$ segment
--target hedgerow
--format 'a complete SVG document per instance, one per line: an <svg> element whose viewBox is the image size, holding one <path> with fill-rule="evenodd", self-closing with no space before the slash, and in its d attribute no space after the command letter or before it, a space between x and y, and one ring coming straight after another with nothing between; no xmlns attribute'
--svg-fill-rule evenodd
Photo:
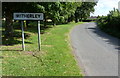
<svg viewBox="0 0 120 78"><path fill-rule="evenodd" d="M103 16L99 17L98 16L97 23L100 29L104 31L109 34L114 36L120 38L120 13L118 9L114 9L112 12L111 10L107 16Z"/></svg>

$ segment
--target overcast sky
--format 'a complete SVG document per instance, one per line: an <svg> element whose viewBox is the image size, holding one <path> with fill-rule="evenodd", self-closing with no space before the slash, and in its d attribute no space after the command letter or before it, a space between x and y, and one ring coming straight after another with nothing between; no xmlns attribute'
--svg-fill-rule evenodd
<svg viewBox="0 0 120 78"><path fill-rule="evenodd" d="M99 0L97 4L97 6L95 6L95 10L94 14L90 14L93 16L96 16L101 15L99 16L103 15L107 15L109 12L110 11L114 9L112 8L117 8L118 10L118 3L120 0Z"/></svg>

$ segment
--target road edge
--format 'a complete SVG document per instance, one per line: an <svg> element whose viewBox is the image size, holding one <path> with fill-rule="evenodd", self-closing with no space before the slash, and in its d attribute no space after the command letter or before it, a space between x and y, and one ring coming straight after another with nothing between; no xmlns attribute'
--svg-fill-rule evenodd
<svg viewBox="0 0 120 78"><path fill-rule="evenodd" d="M83 76L87 76L87 72L85 71L85 68L81 60L78 60L77 54L75 53L75 49L72 44L71 36L70 36L72 32L72 31L76 26L79 26L86 23L81 23L81 24L77 25L76 26L72 27L72 29L71 28L68 35L68 38L70 43L70 47L72 51L71 53L73 54L74 58L77 63L77 65L78 65L79 69L81 69L80 72ZM86 22L87 23L87 22Z"/></svg>

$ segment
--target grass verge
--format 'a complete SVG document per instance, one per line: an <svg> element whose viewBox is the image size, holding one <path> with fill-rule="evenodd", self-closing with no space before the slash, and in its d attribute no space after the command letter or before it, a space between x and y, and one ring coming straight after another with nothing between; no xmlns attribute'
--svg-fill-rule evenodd
<svg viewBox="0 0 120 78"><path fill-rule="evenodd" d="M68 23L70 24L58 25L52 28L46 30L44 34L41 35L41 42L42 40L41 47L41 51L38 51L37 40L37 32L35 32L34 33L30 31L25 31L26 34L29 34L30 37L26 39L25 38L26 51L21 51L21 43L10 46L2 46L2 54L3 56L2 61L3 59L2 66L2 70L3 76L82 76L82 73L81 75L80 70L75 60L73 55L72 54L70 46L69 47L70 43L68 38L68 34L70 30L70 29L76 25L80 24L82 23ZM36 31L37 27L36 28L28 29L29 30L34 30ZM21 38L18 38L17 41L21 42ZM19 30L15 30L20 33L22 32Z"/></svg>

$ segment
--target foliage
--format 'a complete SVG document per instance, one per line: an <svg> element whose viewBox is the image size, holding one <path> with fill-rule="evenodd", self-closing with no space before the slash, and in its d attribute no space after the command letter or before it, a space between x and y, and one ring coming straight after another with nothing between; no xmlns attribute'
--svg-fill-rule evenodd
<svg viewBox="0 0 120 78"><path fill-rule="evenodd" d="M94 12L94 7L96 4L96 2L83 2L81 6L79 8L78 6L75 12L76 19L76 23L78 20L82 21L82 19L86 20L90 15L90 13Z"/></svg>
<svg viewBox="0 0 120 78"><path fill-rule="evenodd" d="M110 34L119 38L120 38L120 12L116 9L115 8L112 12L111 10L107 16L98 17L97 23L100 28L106 32Z"/></svg>
<svg viewBox="0 0 120 78"><path fill-rule="evenodd" d="M5 19L6 17L5 26L5 37L9 39L9 38L13 38L13 31L14 33L13 26L13 13L16 12L38 12L38 10L39 10L42 11L39 9L38 9L36 3L32 2L34 3L30 3L22 2L23 3L19 2L21 3L17 2L3 2L2 5L3 5L2 10L3 14L2 12L3 15L2 15ZM25 8L21 8L21 6L23 7Z"/></svg>
<svg viewBox="0 0 120 78"><path fill-rule="evenodd" d="M33 3L29 2L19 2L21 3L15 2L10 2L12 3L7 2L3 2L3 8L2 6L3 12L2 10L3 14L3 17L6 18L5 25L5 36L3 36L7 39L6 40L10 41L12 39L13 41L14 37L13 39L14 34L13 21L13 13L16 12L22 12L26 13L26 12L30 13L28 12L33 12L33 13L35 12L42 13L40 12L44 13L44 28L47 28L47 21L48 19L52 20L53 25L66 23L76 20L74 19L79 19L79 18L83 19L83 18L85 19L91 14L89 13L94 11L94 10L93 6L94 7L96 3L89 3L91 2L87 3L83 2L84 3L80 2L31 2ZM25 25L26 30L29 22L30 21L26 21L25 24ZM25 8L21 8L21 6L23 7Z"/></svg>
<svg viewBox="0 0 120 78"><path fill-rule="evenodd" d="M44 7L44 11L43 12L45 15L45 19L51 19L54 25L55 24L59 22L63 23L66 22L66 19L67 21L70 16L71 18L71 15L74 15L76 8L81 5L81 2L78 3L74 2L51 2L47 3L41 2L42 3L37 3L40 5Z"/></svg>

